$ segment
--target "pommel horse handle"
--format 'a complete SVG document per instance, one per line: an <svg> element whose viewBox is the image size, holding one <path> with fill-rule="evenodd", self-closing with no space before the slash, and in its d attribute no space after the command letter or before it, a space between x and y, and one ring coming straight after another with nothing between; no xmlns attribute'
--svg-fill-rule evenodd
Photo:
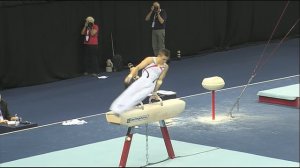
<svg viewBox="0 0 300 168"><path fill-rule="evenodd" d="M161 98L159 96L158 100L159 99L161 106L163 106L163 102ZM150 96L149 99L149 103L153 103L150 101L152 100L152 96Z"/></svg>

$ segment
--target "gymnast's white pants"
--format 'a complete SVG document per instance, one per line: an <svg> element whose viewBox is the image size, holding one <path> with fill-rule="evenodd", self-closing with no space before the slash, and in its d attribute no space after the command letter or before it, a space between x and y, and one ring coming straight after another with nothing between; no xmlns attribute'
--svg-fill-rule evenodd
<svg viewBox="0 0 300 168"><path fill-rule="evenodd" d="M114 100L110 107L110 110L116 113L122 113L134 108L134 106L135 106L141 102L154 90L156 82L155 82L144 76L143 76L138 79L138 80L134 82L125 90L121 93L121 95Z"/></svg>

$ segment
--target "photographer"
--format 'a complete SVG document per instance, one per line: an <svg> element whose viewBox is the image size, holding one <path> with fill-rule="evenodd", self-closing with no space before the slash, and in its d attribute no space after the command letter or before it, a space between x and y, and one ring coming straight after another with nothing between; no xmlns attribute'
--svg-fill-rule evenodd
<svg viewBox="0 0 300 168"><path fill-rule="evenodd" d="M165 30L166 26L167 14L165 10L160 8L160 4L156 1L157 2L154 2L149 13L146 16L145 20L147 21L151 21L152 31L152 46L154 54L155 55L157 55L159 50L165 48Z"/></svg>
<svg viewBox="0 0 300 168"><path fill-rule="evenodd" d="M4 99L1 98L1 93L0 95L0 124L7 124L8 121L14 121L18 120L18 117L11 116L8 109L7 104L4 100Z"/></svg>
<svg viewBox="0 0 300 168"><path fill-rule="evenodd" d="M81 31L81 35L84 35L84 43L83 41L84 49L84 75L91 75L97 77L98 77L99 71L98 52L98 34L99 28L97 24L95 24L95 21L93 17L90 16L86 18L84 26Z"/></svg>

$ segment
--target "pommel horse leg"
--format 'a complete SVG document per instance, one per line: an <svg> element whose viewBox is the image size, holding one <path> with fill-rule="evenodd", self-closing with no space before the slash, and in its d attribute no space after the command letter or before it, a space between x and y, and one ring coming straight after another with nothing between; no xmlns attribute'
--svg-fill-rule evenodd
<svg viewBox="0 0 300 168"><path fill-rule="evenodd" d="M175 156L171 142L167 128L167 127L164 120L161 120L159 121L160 127L162 134L165 144L168 154L169 158L174 159L175 157Z"/></svg>
<svg viewBox="0 0 300 168"><path fill-rule="evenodd" d="M131 143L132 141L133 131L132 131L134 127L128 127L128 131L127 132L125 141L123 147L122 155L120 160L119 167L125 167L126 165L127 160L130 148Z"/></svg>
<svg viewBox="0 0 300 168"><path fill-rule="evenodd" d="M137 108L129 111L121 115L117 115L112 111L106 112L106 120L110 123L127 126L128 129L125 141L123 147L121 158L119 163L119 167L125 167L127 160L133 135L132 131L134 128L136 126L148 123L158 122L159 120L161 130L169 158L174 159L175 156L166 125L164 119L171 118L183 112L185 108L186 103L182 100L178 99L168 99L170 100L165 100L160 103L157 102L149 104L144 105L144 109Z"/></svg>

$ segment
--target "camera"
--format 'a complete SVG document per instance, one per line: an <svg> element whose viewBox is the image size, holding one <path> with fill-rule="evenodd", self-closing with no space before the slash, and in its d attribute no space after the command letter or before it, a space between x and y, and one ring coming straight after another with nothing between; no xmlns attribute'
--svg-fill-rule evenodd
<svg viewBox="0 0 300 168"><path fill-rule="evenodd" d="M92 22L88 22L87 27L89 29L91 29L93 25L93 23Z"/></svg>
<svg viewBox="0 0 300 168"><path fill-rule="evenodd" d="M161 9L157 6L153 6L154 8L154 12L157 12L155 13L160 12L161 12Z"/></svg>

